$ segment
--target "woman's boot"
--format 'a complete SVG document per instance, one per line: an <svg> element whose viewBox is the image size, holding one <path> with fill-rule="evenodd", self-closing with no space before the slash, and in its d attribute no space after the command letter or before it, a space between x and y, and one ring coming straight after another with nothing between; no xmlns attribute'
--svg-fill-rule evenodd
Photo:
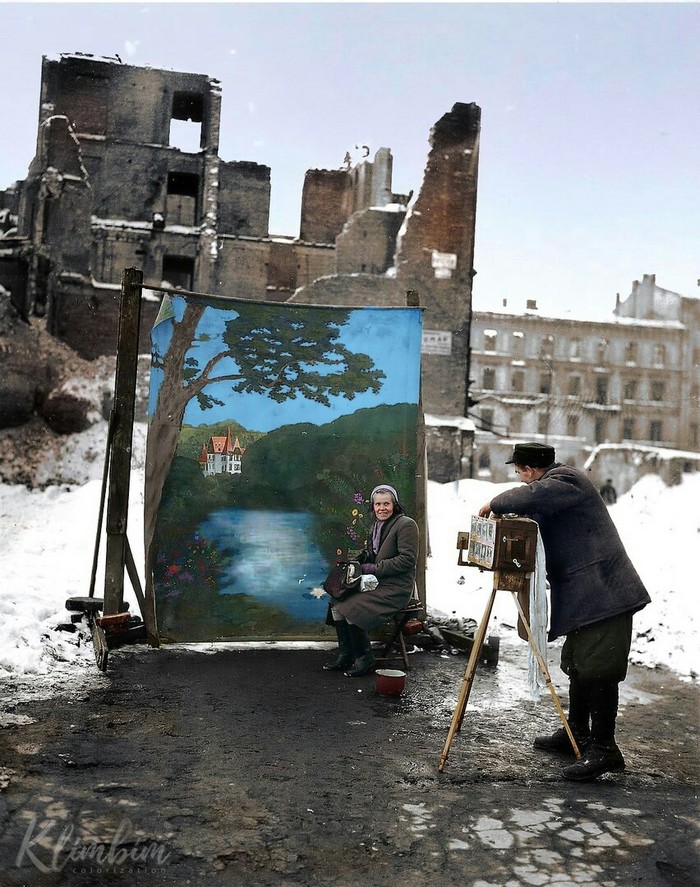
<svg viewBox="0 0 700 887"><path fill-rule="evenodd" d="M374 671L375 661L370 639L368 633L357 625L352 624L348 624L349 631L355 659L353 667L345 671L346 676L356 677L364 675Z"/></svg>
<svg viewBox="0 0 700 887"><path fill-rule="evenodd" d="M343 671L354 664L354 652L349 630L351 626L344 620L339 621L334 621L338 642L338 651L336 659L322 666L324 670L333 671Z"/></svg>

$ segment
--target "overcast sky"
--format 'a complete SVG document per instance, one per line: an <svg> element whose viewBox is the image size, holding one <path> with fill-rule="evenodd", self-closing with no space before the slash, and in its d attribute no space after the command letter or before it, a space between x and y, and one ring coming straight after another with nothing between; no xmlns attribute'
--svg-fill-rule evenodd
<svg viewBox="0 0 700 887"><path fill-rule="evenodd" d="M474 294L475 309L524 308L526 299L536 299L543 315L609 319L618 292L627 297L633 280L655 272L658 285L697 298L700 273L700 124L700 3L310 3L0 3L2 54L0 189L25 176L35 148L42 55L73 51L121 57L125 63L208 74L220 80L223 89L220 153L224 160L250 160L272 168L271 233L298 236L301 190L306 169L341 167L346 150L356 144L390 148L394 158L394 192L420 189L432 125L457 102L476 102L482 109Z"/></svg>

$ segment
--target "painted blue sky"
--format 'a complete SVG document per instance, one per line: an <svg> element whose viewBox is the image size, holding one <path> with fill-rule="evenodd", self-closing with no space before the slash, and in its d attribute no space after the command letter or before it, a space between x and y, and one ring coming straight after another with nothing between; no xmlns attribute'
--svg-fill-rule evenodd
<svg viewBox="0 0 700 887"><path fill-rule="evenodd" d="M473 298L475 310L498 309L507 298L509 311L524 311L526 299L535 299L542 314L580 319L611 318L617 292L626 297L634 280L655 273L659 286L697 297L700 187L697 156L700 139L700 2L534 3L268 3L222 2L18 3L0 3L5 80L11 87L0 90L0 117L4 122L0 160L0 189L26 176L36 145L42 55L78 52L122 58L125 63L207 74L220 80L222 88L220 156L227 161L251 161L271 167L271 233L298 236L303 178L308 169L340 169L345 153L356 144L392 149L395 192L419 191L428 154L430 128L456 102L477 102L482 112Z"/></svg>
<svg viewBox="0 0 700 887"><path fill-rule="evenodd" d="M214 406L203 411L195 398L187 406L184 422L195 426L233 420L252 430L267 432L282 425L303 422L321 425L363 408L374 407L380 404L417 403L419 398L422 313L418 308L361 308L350 310L348 323L341 328L339 340L352 352L367 354L386 377L379 393L369 392L357 395L351 400L341 397L332 398L330 407L300 398L277 403L265 397L251 394L239 395L231 394L231 382L208 385L205 393L225 402L225 407ZM225 321L236 316L235 310L227 308L232 302L221 300L222 309L206 309L198 328L198 334L207 333L207 341L197 343L190 353L202 366L213 356L222 350L220 337L224 330ZM154 327L153 337L159 349L166 349L169 342L173 321L167 320ZM159 371L153 370L151 381L151 401L148 412L153 412L160 378ZM186 302L182 297L173 297L171 301L175 318L180 319ZM235 364L228 359L217 365L214 375L235 372ZM299 311L315 310L299 306Z"/></svg>

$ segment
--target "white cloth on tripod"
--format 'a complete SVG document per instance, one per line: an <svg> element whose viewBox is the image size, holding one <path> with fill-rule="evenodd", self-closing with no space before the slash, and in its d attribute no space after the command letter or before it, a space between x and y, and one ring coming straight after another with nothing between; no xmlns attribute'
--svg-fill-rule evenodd
<svg viewBox="0 0 700 887"><path fill-rule="evenodd" d="M538 529L537 538L535 569L530 578L529 603L529 622L533 639L545 662L547 662L547 634L548 612L546 590L546 567L544 547ZM537 700L547 688L546 681L533 650L530 644L528 663L528 687L532 698Z"/></svg>

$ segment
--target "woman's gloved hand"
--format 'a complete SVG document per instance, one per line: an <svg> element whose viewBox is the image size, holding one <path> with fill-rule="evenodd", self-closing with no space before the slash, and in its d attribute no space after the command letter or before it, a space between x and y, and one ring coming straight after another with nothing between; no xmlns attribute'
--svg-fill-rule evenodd
<svg viewBox="0 0 700 887"><path fill-rule="evenodd" d="M360 582L360 591L365 592L374 591L379 585L377 578L373 575L368 574L362 576Z"/></svg>
<svg viewBox="0 0 700 887"><path fill-rule="evenodd" d="M361 571L363 575L369 575L367 574L374 575L376 572L376 568L375 564L371 563L366 563L361 565Z"/></svg>

